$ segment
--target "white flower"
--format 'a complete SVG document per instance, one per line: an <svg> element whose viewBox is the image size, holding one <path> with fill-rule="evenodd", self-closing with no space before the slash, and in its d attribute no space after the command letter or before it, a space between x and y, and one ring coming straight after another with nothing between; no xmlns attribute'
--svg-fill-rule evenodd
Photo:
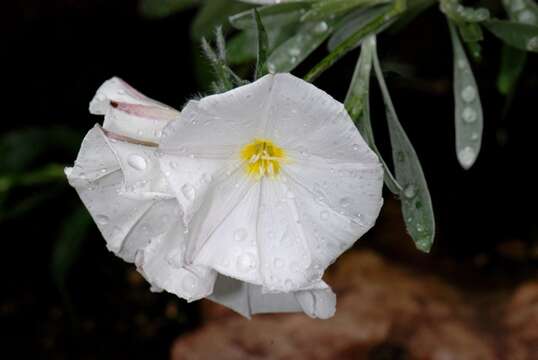
<svg viewBox="0 0 538 360"><path fill-rule="evenodd" d="M224 93L189 102L181 114L138 93L118 79L109 80L99 90L90 107L91 112L105 115L104 130L97 126L85 138L74 168L66 170L70 182L76 189L98 225L110 249L127 261L133 262L155 289L163 289L190 301L207 297L245 315L266 312L304 311L312 317L326 318L333 315L336 299L329 287L321 279L324 269L374 224L381 205L382 170L376 156L370 151L355 128L342 105L320 90L290 75L278 74L265 77L252 84Z"/></svg>
<svg viewBox="0 0 538 360"><path fill-rule="evenodd" d="M382 169L377 157L364 142L342 104L312 85L289 74L278 74L266 76L251 84L220 94L189 102L182 111L181 119L173 122L166 128L160 143L160 166L182 207L188 230L186 236L185 263L204 266L226 276L261 287L262 293L277 293L315 289L326 293L331 291L321 279L326 267L373 225L382 204L381 194L383 179Z"/></svg>

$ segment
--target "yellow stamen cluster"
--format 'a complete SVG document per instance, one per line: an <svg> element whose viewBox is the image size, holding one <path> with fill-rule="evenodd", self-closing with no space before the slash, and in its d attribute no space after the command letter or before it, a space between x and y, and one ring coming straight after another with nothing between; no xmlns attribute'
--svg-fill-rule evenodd
<svg viewBox="0 0 538 360"><path fill-rule="evenodd" d="M280 172L282 164L286 158L285 151L269 140L263 139L254 139L254 141L244 146L240 152L241 159L245 161L245 169L248 174L258 179L264 176L268 176L272 178L276 177Z"/></svg>

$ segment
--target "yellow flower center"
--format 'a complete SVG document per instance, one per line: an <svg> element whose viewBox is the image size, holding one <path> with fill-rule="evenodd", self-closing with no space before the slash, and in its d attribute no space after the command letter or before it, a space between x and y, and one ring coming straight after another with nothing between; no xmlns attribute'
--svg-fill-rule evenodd
<svg viewBox="0 0 538 360"><path fill-rule="evenodd" d="M253 141L243 147L240 154L241 159L245 161L245 169L248 174L258 179L264 176L268 176L273 178L277 176L280 172L282 164L286 159L285 151L269 140L263 139L254 139Z"/></svg>

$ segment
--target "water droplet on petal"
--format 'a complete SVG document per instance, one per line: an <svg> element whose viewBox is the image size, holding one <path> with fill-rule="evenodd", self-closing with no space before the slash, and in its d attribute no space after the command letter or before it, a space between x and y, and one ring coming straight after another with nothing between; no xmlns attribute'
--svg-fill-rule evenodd
<svg viewBox="0 0 538 360"><path fill-rule="evenodd" d="M244 228L240 228L236 230L235 231L233 235L235 241L240 242L244 241L247 238L248 234L247 230Z"/></svg>
<svg viewBox="0 0 538 360"><path fill-rule="evenodd" d="M256 261L254 255L250 253L244 253L238 257L236 265L239 271L246 272L250 271L254 269L256 265Z"/></svg>
<svg viewBox="0 0 538 360"><path fill-rule="evenodd" d="M97 215L95 220L96 220L97 223L101 225L105 225L109 222L109 218L105 215Z"/></svg>
<svg viewBox="0 0 538 360"><path fill-rule="evenodd" d="M278 258L275 258L273 262L274 267L277 268L281 268L283 265L284 264L282 259Z"/></svg>
<svg viewBox="0 0 538 360"><path fill-rule="evenodd" d="M322 212L321 210L320 216L321 220L325 220L324 221L328 219L329 218L329 214L328 211L324 210Z"/></svg>
<svg viewBox="0 0 538 360"><path fill-rule="evenodd" d="M182 281L182 285L183 289L187 292L192 292L195 288L197 284L197 279L192 274L188 274L186 275L185 275Z"/></svg>
<svg viewBox="0 0 538 360"><path fill-rule="evenodd" d="M346 208L350 206L351 202L349 198L342 198L340 201L340 205L342 208Z"/></svg>
<svg viewBox="0 0 538 360"><path fill-rule="evenodd" d="M147 165L146 159L142 156L135 154L131 154L127 159L127 163L133 168L137 170L142 171L146 169Z"/></svg>
<svg viewBox="0 0 538 360"><path fill-rule="evenodd" d="M195 197L195 189L192 185L187 183L188 184L183 185L181 189L182 192L186 199L191 200L193 200Z"/></svg>

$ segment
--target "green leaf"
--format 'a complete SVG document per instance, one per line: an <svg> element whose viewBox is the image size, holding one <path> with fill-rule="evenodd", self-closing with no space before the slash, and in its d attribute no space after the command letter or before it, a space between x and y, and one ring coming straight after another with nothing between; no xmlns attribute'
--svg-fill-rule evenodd
<svg viewBox="0 0 538 360"><path fill-rule="evenodd" d="M522 50L534 52L538 52L538 26L534 26L510 21L500 20L490 20L483 23L487 29L504 42L509 45Z"/></svg>
<svg viewBox="0 0 538 360"><path fill-rule="evenodd" d="M139 10L141 14L149 18L162 18L187 9L199 5L201 2L201 0L141 0L139 4Z"/></svg>
<svg viewBox="0 0 538 360"><path fill-rule="evenodd" d="M293 22L298 22L301 17L311 5L312 1L302 1L298 2L284 3L273 5L258 7L257 10L264 23L269 28L275 26L279 26ZM249 10L230 16L229 20L232 26L240 30L256 28L256 23L252 16L252 12Z"/></svg>
<svg viewBox="0 0 538 360"><path fill-rule="evenodd" d="M301 25L296 34L276 48L270 55L268 59L268 68L271 73L281 72L290 72L326 40L333 30L333 22L319 21L321 22L309 22Z"/></svg>
<svg viewBox="0 0 538 360"><path fill-rule="evenodd" d="M483 125L483 113L477 85L470 65L453 23L449 19L449 25L454 56L454 81L455 119L456 145L456 152L459 163L465 169L469 169L475 162L480 151L482 139Z"/></svg>
<svg viewBox="0 0 538 360"><path fill-rule="evenodd" d="M391 143L396 179L403 188L400 194L402 206L402 212L406 225L407 230L413 239L417 248L424 252L429 252L433 243L435 234L435 222L430 194L419 159L411 143L399 121L386 85L383 76L377 55L377 51L375 51L373 57L373 62L375 71L381 90L386 108L387 121Z"/></svg>
<svg viewBox="0 0 538 360"><path fill-rule="evenodd" d="M504 7L508 14L511 20L524 24L533 25L538 26L538 5L535 1L531 0L504 0L503 3Z"/></svg>
<svg viewBox="0 0 538 360"><path fill-rule="evenodd" d="M238 86L243 85L248 82L244 81L232 71L227 64L226 58L224 37L222 33L222 30L219 26L216 30L216 41L218 52L216 53L206 39L202 37L201 46L203 51L210 64L213 69L216 79L213 85L213 91L216 93L224 92L232 89Z"/></svg>
<svg viewBox="0 0 538 360"><path fill-rule="evenodd" d="M391 192L395 194L400 194L402 189L395 179L376 146L370 117L369 102L369 97L370 75L372 66L374 47L375 49L375 36L369 36L364 41L361 47L361 51L345 101L345 107L361 134L372 150L376 152L384 168L384 177L385 183Z"/></svg>
<svg viewBox="0 0 538 360"><path fill-rule="evenodd" d="M317 21L327 19L350 11L358 7L366 7L376 5L389 3L391 0L320 0L313 3L311 9L304 14L301 19L303 21Z"/></svg>
<svg viewBox="0 0 538 360"><path fill-rule="evenodd" d="M515 89L515 86L521 75L526 64L527 54L523 51L507 45L503 45L501 56L501 64L497 80L497 87L499 92L504 95L507 95Z"/></svg>
<svg viewBox="0 0 538 360"><path fill-rule="evenodd" d="M361 9L354 11L342 19L340 23L338 24L334 33L329 40L328 45L328 50L333 51L334 50L345 41L364 27L373 20L388 11L390 7L388 4L383 6L376 6L365 9ZM381 31L390 24L387 23L385 27L380 27L376 33ZM356 46L360 46L360 40L356 45Z"/></svg>
<svg viewBox="0 0 538 360"><path fill-rule="evenodd" d="M477 8L462 6L459 0L440 0L440 8L443 13L451 20L458 24L465 23L473 23L482 22L490 18L490 14L488 9L484 8Z"/></svg>
<svg viewBox="0 0 538 360"><path fill-rule="evenodd" d="M358 30L339 45L328 55L308 72L304 78L307 81L312 82L326 70L332 66L337 61L358 45L367 35L374 34L389 23L393 21L398 15L405 11L405 0L395 0L390 8L385 12L376 17Z"/></svg>
<svg viewBox="0 0 538 360"><path fill-rule="evenodd" d="M59 288L64 288L67 276L70 270L80 255L81 246L91 226L92 222L91 218L86 210L82 207L77 209L63 222L58 239L54 245L52 256L51 270L53 278Z"/></svg>
<svg viewBox="0 0 538 360"><path fill-rule="evenodd" d="M257 52L257 61L256 68L255 79L261 78L263 75L267 74L267 57L269 42L266 31L260 16L255 8L253 11L253 16L256 22Z"/></svg>

